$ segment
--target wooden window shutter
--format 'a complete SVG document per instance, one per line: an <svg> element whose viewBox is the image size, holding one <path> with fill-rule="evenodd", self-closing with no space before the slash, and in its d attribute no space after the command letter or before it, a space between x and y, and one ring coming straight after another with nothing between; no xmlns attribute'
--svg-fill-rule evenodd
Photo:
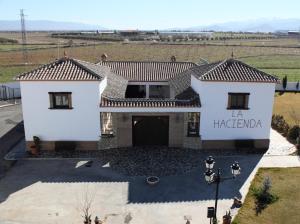
<svg viewBox="0 0 300 224"><path fill-rule="evenodd" d="M69 92L68 97L69 108L72 108L72 94L70 93Z"/></svg>
<svg viewBox="0 0 300 224"><path fill-rule="evenodd" d="M53 97L54 97L52 93L49 93L49 96L50 108L53 108Z"/></svg>
<svg viewBox="0 0 300 224"><path fill-rule="evenodd" d="M245 97L245 103L244 108L249 108L249 94L246 94Z"/></svg>
<svg viewBox="0 0 300 224"><path fill-rule="evenodd" d="M228 94L228 104L227 108L231 108L232 102L232 95L230 94Z"/></svg>

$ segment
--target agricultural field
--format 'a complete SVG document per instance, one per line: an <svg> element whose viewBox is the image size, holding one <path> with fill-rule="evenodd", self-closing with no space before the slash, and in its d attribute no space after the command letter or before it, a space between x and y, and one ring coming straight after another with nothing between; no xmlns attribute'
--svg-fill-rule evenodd
<svg viewBox="0 0 300 224"><path fill-rule="evenodd" d="M0 83L6 82L10 82L13 81L13 77L17 74L19 74L23 72L29 71L35 68L37 66L19 66L5 67L1 67L0 65Z"/></svg>
<svg viewBox="0 0 300 224"><path fill-rule="evenodd" d="M28 50L28 62L29 66L20 66L24 64L22 49L22 45L18 44L0 45L0 82L10 81L15 74L13 72L22 72L39 65L47 63L63 56L65 50L68 56L93 62L99 61L100 57L105 52L108 56L108 60L136 60L169 61L172 55L176 56L177 61L192 61L196 63L200 63L204 60L211 62L222 60L229 58L232 56L268 73L276 75L281 78L286 75L288 76L288 81L298 81L300 76L300 48L298 39L281 39L275 38L258 40L254 39L201 41L197 42L192 41L180 42L118 42L114 43L110 42L103 42L75 40L73 46L68 46L69 40L65 39L51 38L51 33L45 32L30 32L27 36L28 48L38 48L43 47L43 49ZM12 32L0 32L0 37L14 39L20 41L21 37L20 33ZM78 46L78 44L89 44L89 46Z"/></svg>
<svg viewBox="0 0 300 224"><path fill-rule="evenodd" d="M270 56L265 56L249 57L241 58L242 61L266 72L277 76L282 79L285 75L288 77L288 81L299 81L300 79L300 55L268 55Z"/></svg>
<svg viewBox="0 0 300 224"><path fill-rule="evenodd" d="M12 51L21 50L23 49L23 45L19 44L0 44L0 52ZM41 44L28 44L27 46L26 44L26 49L30 50L37 49L53 47L53 45Z"/></svg>
<svg viewBox="0 0 300 224"><path fill-rule="evenodd" d="M300 172L300 168L261 168L257 173L254 179L251 184L250 189L246 197L245 202L232 223L235 224L244 224L265 223L280 224L285 223L294 224L298 224L300 219L300 215L299 211L300 207L300 196L299 192ZM269 177L271 181L271 192L279 197L277 201L271 204L260 213L261 214L256 215L255 208L255 199L252 193L251 189L256 188L261 185L265 177Z"/></svg>

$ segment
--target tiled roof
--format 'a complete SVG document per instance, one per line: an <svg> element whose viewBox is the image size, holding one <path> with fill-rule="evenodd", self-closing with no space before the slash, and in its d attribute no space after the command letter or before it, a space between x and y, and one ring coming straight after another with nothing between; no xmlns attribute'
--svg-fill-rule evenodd
<svg viewBox="0 0 300 224"><path fill-rule="evenodd" d="M195 66L185 71L173 78L169 80L170 86L173 90L176 96L177 95L181 93L191 86L191 76L196 74L198 70L206 70L210 69L218 63L211 63L213 64L208 64L200 66Z"/></svg>
<svg viewBox="0 0 300 224"><path fill-rule="evenodd" d="M102 61L97 64L104 65L110 67L112 72L125 78L131 81L165 81L194 66L197 64L190 62L158 62L144 61L140 62L136 61Z"/></svg>
<svg viewBox="0 0 300 224"><path fill-rule="evenodd" d="M80 80L89 81L99 81L103 79L109 71L109 68L91 63L69 58L62 58L49 64L44 65L33 70L29 72L24 73L16 77L16 80L21 81L82 81Z"/></svg>
<svg viewBox="0 0 300 224"><path fill-rule="evenodd" d="M194 76L203 81L208 81L243 82L262 82L275 83L280 80L274 76L268 74L250 66L240 61L233 59L229 59L224 61L220 62L196 67L192 68Z"/></svg>
<svg viewBox="0 0 300 224"><path fill-rule="evenodd" d="M198 95L194 97L196 98L186 99L187 100L179 99L156 99L136 98L132 98L116 99L112 98L102 97L101 102L101 107L200 107L200 101Z"/></svg>

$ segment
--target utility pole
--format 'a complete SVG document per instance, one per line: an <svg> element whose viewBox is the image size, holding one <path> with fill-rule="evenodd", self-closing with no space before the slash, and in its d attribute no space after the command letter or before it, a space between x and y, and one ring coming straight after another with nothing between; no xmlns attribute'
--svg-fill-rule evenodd
<svg viewBox="0 0 300 224"><path fill-rule="evenodd" d="M28 58L27 45L26 47L27 43L26 36L25 19L25 16L23 10L23 9L20 10L21 26L22 39L23 51L23 59L25 64L28 64Z"/></svg>

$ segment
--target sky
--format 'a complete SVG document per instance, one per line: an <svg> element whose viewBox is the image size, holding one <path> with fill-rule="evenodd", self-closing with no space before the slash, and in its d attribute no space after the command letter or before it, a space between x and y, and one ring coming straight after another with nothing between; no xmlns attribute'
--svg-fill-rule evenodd
<svg viewBox="0 0 300 224"><path fill-rule="evenodd" d="M78 22L97 25L111 29L157 29L200 26L231 21L237 21L252 20L264 18L300 18L300 0L214 0L149 0L147 1L141 0L45 0L0 0L0 20L19 20L19 11L22 7L27 15L26 20L47 20L71 22Z"/></svg>

